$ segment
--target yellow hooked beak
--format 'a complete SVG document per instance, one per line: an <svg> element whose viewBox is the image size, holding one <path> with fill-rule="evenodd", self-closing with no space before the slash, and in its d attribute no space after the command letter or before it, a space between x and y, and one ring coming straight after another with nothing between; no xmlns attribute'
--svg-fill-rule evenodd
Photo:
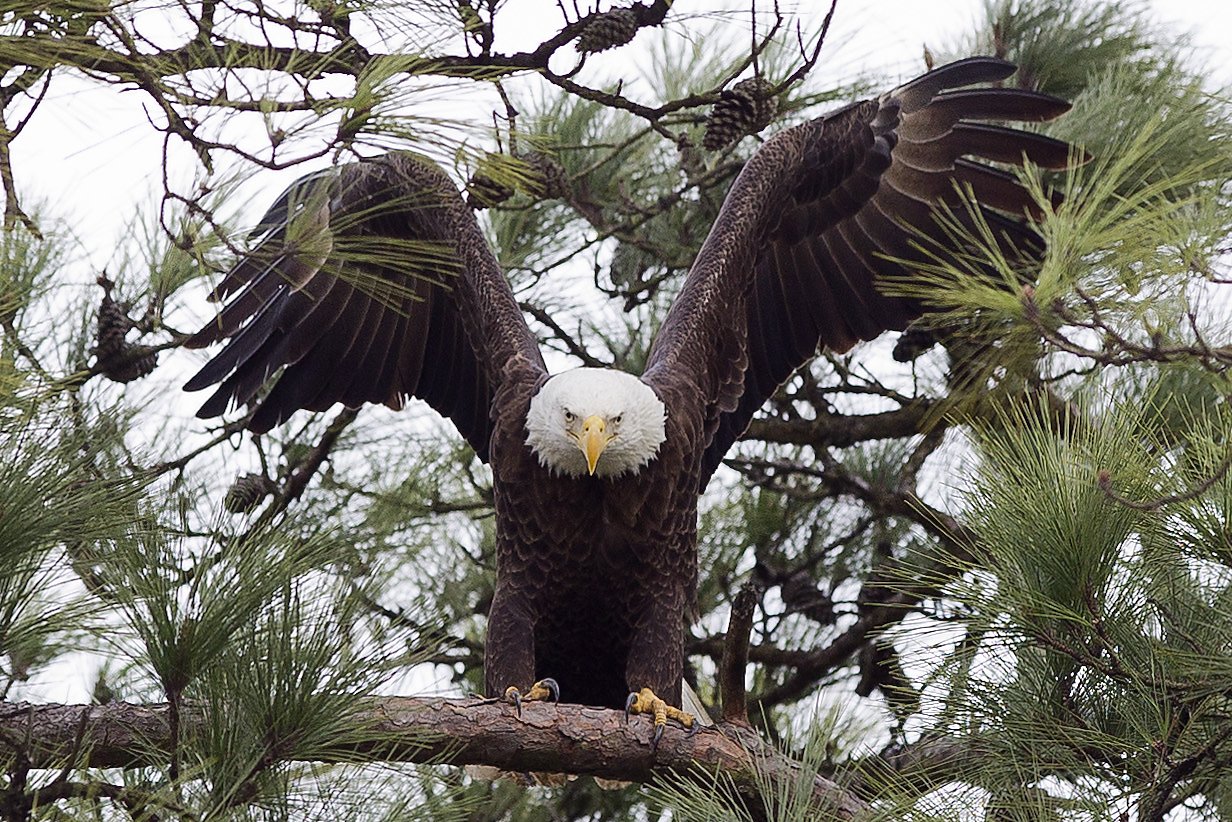
<svg viewBox="0 0 1232 822"><path fill-rule="evenodd" d="M584 419L578 441L579 447L586 456L589 474L593 475L600 456L611 438L606 431L606 422L598 415L592 415Z"/></svg>

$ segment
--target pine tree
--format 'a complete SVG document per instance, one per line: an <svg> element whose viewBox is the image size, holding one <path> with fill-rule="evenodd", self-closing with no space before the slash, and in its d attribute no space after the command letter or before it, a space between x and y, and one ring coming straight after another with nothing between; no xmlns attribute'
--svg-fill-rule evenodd
<svg viewBox="0 0 1232 822"><path fill-rule="evenodd" d="M314 2L287 8L209 3L151 11L116 2L61 2L0 10L0 177L6 196L0 279L0 812L7 819L124 819L801 820L818 818L819 796L846 818L1213 819L1232 817L1232 424L1228 306L1232 133L1227 105L1175 38L1134 2L989 2L983 23L933 60L990 52L1020 64L1012 82L1075 100L1048 132L1086 148L1093 161L1063 175L1025 174L1045 210L1049 257L1030 282L995 254L967 271L940 265L897 287L939 307L927 325L802 367L755 421L703 499L699 615L688 644L687 676L714 716L725 716L718 682L745 684L723 656L748 638L748 729L729 725L728 752L769 745L748 767L689 765L689 740L679 740L681 768L637 771L638 783L611 792L589 778L476 780L455 764L479 761L440 705L481 689L484 618L493 588L491 485L486 468L442 420L423 408L306 413L261 438L244 434L242 410L215 424L187 418L175 396L187 370L186 333L208 317L203 295L242 247L256 212L233 194L257 168L311 167L391 148L412 148L438 160L469 193L554 365L614 365L635 372L731 181L762 135L893 82L860 77L844 88L822 88L809 74L822 19L753 32L686 17L673 26L669 0L570 12L553 39L503 55L501 4ZM62 214L31 204L13 182L25 122L72 72L146 96L153 127L197 158L193 182L170 172L158 212L136 217L113 270L83 271ZM732 89L753 89L753 121L711 141L707 124L731 116ZM465 96L482 115L458 121L430 101ZM631 42L651 56L639 76L613 49ZM67 684L95 701L89 713L56 705ZM176 17L175 34L149 35L147 12Z"/></svg>

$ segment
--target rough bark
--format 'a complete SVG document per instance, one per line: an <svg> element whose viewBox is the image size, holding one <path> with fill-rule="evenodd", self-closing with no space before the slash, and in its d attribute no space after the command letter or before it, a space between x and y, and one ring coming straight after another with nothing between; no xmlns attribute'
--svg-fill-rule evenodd
<svg viewBox="0 0 1232 822"><path fill-rule="evenodd" d="M335 752L316 752L315 760L349 762L363 759L460 765L479 764L517 772L550 771L643 782L656 778L701 778L721 769L745 795L757 799L758 770L771 781L799 779L799 766L762 744L752 731L732 726L702 729L692 736L670 725L656 750L651 747L652 725L648 718L636 717L626 724L620 711L575 705L535 703L524 704L520 718L510 705L475 699L385 697L369 699L355 721L364 730L361 742L353 738ZM124 767L165 764L171 745L167 704L112 703L100 705L0 703L0 748L23 765L36 768L85 767ZM812 792L822 818L855 819L868 812L868 804L836 783L814 775ZM187 706L181 720L187 740L202 717L201 710Z"/></svg>
<svg viewBox="0 0 1232 822"><path fill-rule="evenodd" d="M747 707L747 695L745 687L745 676L749 658L750 641L754 613L762 593L761 585L749 580L739 591L732 605L728 629L719 668L719 682L723 721L746 726L750 725Z"/></svg>

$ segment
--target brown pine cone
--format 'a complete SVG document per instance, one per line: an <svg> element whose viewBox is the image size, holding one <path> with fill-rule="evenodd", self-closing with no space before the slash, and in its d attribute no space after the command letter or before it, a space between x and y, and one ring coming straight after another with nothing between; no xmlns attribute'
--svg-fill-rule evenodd
<svg viewBox="0 0 1232 822"><path fill-rule="evenodd" d="M493 179L482 172L477 172L470 177L467 183L467 204L473 209L481 210L497 205L509 199L515 191L510 187Z"/></svg>
<svg viewBox="0 0 1232 822"><path fill-rule="evenodd" d="M772 85L763 78L755 77L743 80L721 93L721 100L716 103L707 119L703 141L704 148L713 151L727 147L747 135L757 133L768 125L777 110L777 102L769 93Z"/></svg>
<svg viewBox="0 0 1232 822"><path fill-rule="evenodd" d="M519 158L529 166L527 185L530 194L546 199L558 199L567 195L570 189L568 176L562 165L553 157L537 152L529 152Z"/></svg>
<svg viewBox="0 0 1232 822"><path fill-rule="evenodd" d="M123 307L113 299L111 293L115 283L104 276L99 276L96 281L103 289L103 295L100 301L97 313L96 342L94 353L100 363L115 358L123 352L127 346L125 335L134 326Z"/></svg>
<svg viewBox="0 0 1232 822"><path fill-rule="evenodd" d="M157 365L157 351L149 346L124 343L120 351L104 359L100 357L99 364L101 373L117 383L125 384L150 374Z"/></svg>
<svg viewBox="0 0 1232 822"><path fill-rule="evenodd" d="M628 8L620 8L596 15L588 23L576 40L576 50L583 54L597 53L624 45L633 39L639 27L635 11Z"/></svg>
<svg viewBox="0 0 1232 822"><path fill-rule="evenodd" d="M263 499L273 493L276 488L275 483L270 479L262 474L256 473L247 473L238 477L227 492L223 503L225 508L232 513L248 513L257 507Z"/></svg>

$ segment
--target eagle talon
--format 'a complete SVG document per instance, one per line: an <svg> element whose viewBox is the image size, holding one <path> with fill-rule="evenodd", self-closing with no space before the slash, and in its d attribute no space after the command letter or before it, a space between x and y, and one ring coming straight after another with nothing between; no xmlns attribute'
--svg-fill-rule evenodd
<svg viewBox="0 0 1232 822"><path fill-rule="evenodd" d="M510 686L506 690L504 694L505 701L510 702L515 706L516 713L520 718L522 707L522 697L518 688L514 686Z"/></svg>
<svg viewBox="0 0 1232 822"><path fill-rule="evenodd" d="M692 715L670 705L660 698L649 688L644 688L640 691L631 693L626 700L625 713L626 724L631 713L649 714L653 716L654 730L651 745L652 751L656 751L668 720L673 720L678 723L692 735L696 732L698 723Z"/></svg>
<svg viewBox="0 0 1232 822"><path fill-rule="evenodd" d="M538 701L544 701L559 702L560 696L559 684L551 677L536 681L524 694L515 686L509 686L504 693L504 700L514 705L518 716L521 716L523 702Z"/></svg>

